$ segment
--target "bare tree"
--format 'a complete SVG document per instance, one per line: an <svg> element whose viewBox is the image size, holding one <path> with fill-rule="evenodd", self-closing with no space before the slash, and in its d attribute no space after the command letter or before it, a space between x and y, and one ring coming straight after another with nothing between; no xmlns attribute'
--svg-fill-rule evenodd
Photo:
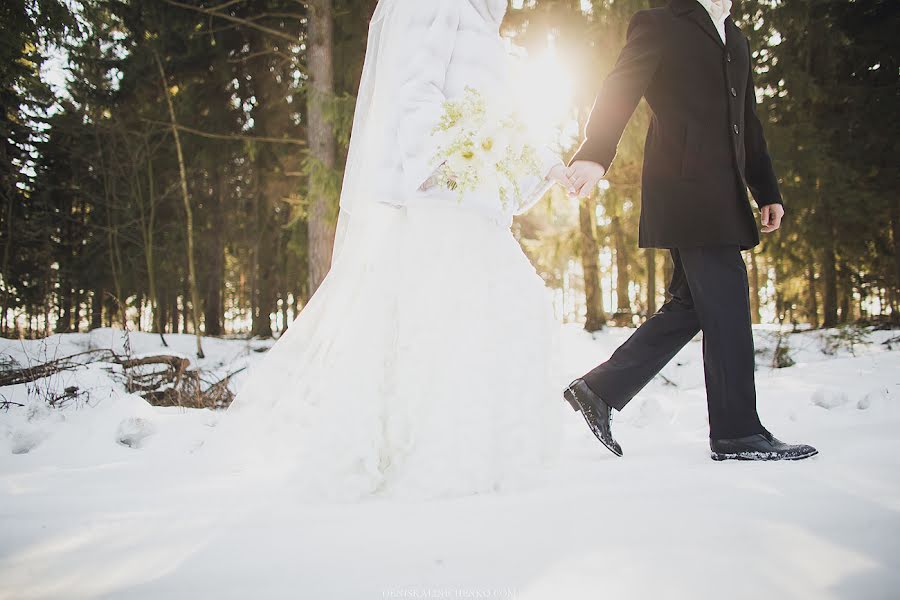
<svg viewBox="0 0 900 600"><path fill-rule="evenodd" d="M657 299L656 270L656 248L648 248L645 250L647 279L647 304L646 313L647 319L657 311Z"/></svg>
<svg viewBox="0 0 900 600"><path fill-rule="evenodd" d="M598 261L599 251L596 233L596 217L595 213L596 203L595 197L592 195L586 198L581 199L579 207L580 241L581 258L584 275L584 282L586 301L586 315L585 330L592 332L602 330L607 318L602 305L602 292Z"/></svg>
<svg viewBox="0 0 900 600"><path fill-rule="evenodd" d="M185 165L178 126L171 95L164 68L158 54L154 50L154 58L156 62L164 95L166 99L172 131L176 149L179 170L181 193L184 205L186 218L186 237L188 272L192 309L190 313L196 341L198 358L204 358L202 346L202 335L199 325L199 315L201 310L200 299L197 282L194 254L193 225L193 213L188 191Z"/></svg>

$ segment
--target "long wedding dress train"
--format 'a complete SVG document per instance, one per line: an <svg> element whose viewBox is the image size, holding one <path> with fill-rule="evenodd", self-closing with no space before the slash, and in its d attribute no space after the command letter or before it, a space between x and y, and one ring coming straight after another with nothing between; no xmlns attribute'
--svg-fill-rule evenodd
<svg viewBox="0 0 900 600"><path fill-rule="evenodd" d="M422 497L439 497L527 485L556 454L562 413L551 373L557 325L552 317L549 293L507 227L450 204L401 208L373 205L367 208L365 236L350 235L322 286L244 384L216 433L246 466L281 467L302 496L312 499L351 499L375 493Z"/></svg>

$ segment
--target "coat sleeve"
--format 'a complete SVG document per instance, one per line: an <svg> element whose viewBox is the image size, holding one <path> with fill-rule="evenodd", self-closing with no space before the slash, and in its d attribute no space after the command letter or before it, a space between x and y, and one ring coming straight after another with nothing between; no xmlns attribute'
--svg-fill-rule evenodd
<svg viewBox="0 0 900 600"><path fill-rule="evenodd" d="M783 204L782 198L764 135L763 128L757 113L755 88L753 74L752 56L748 42L748 53L751 57L746 89L744 125L745 130L744 145L746 160L745 176L749 188L757 204L760 208L767 205L776 204Z"/></svg>
<svg viewBox="0 0 900 600"><path fill-rule="evenodd" d="M401 67L397 101L400 109L397 140L402 168L403 188L411 192L417 190L434 172L432 132L440 118L446 98L443 91L447 72L453 52L459 23L458 4L457 0L431 0L423 2L417 0L404 3L404 10L408 11L404 20L404 47L409 49Z"/></svg>
<svg viewBox="0 0 900 600"><path fill-rule="evenodd" d="M661 61L664 44L663 34L657 26L653 13L649 11L639 11L633 17L628 27L626 43L619 56L613 69L604 82L594 104L586 126L585 140L571 161L584 160L600 163L607 171L615 156L618 143L631 116L652 80Z"/></svg>

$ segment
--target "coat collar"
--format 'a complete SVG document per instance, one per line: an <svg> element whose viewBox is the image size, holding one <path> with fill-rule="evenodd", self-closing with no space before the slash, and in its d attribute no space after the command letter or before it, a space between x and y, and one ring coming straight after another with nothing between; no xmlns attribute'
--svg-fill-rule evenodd
<svg viewBox="0 0 900 600"><path fill-rule="evenodd" d="M679 16L692 11L696 8L701 7L696 0L671 0L669 4L670 9L677 15Z"/></svg>
<svg viewBox="0 0 900 600"><path fill-rule="evenodd" d="M726 40L728 41L728 45L730 45L733 39L737 39L738 35L742 33L740 29L734 22L733 18L730 16L725 20Z"/></svg>
<svg viewBox="0 0 900 600"><path fill-rule="evenodd" d="M669 6L675 15L687 17L700 27L700 28L722 48L726 46L723 42L709 14L697 0L670 0ZM726 41L729 33L737 30L730 15L726 20L725 24L726 30Z"/></svg>

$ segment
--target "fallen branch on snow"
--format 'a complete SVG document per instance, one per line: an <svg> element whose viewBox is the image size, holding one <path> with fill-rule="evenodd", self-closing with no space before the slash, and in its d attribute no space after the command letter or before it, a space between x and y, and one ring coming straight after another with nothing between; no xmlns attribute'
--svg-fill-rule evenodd
<svg viewBox="0 0 900 600"><path fill-rule="evenodd" d="M221 380L207 381L200 370L191 368L191 359L172 355L157 355L138 357L126 357L108 349L98 349L80 353L28 367L0 370L0 387L34 382L63 372L72 371L94 363L103 363L120 367L110 371L114 375L124 375L126 392L138 394L154 406L180 406L192 408L223 408L229 406L235 394L229 389L230 378L245 369L229 374ZM66 401L82 393L75 387L68 387L62 395L49 399L50 406L60 406Z"/></svg>

